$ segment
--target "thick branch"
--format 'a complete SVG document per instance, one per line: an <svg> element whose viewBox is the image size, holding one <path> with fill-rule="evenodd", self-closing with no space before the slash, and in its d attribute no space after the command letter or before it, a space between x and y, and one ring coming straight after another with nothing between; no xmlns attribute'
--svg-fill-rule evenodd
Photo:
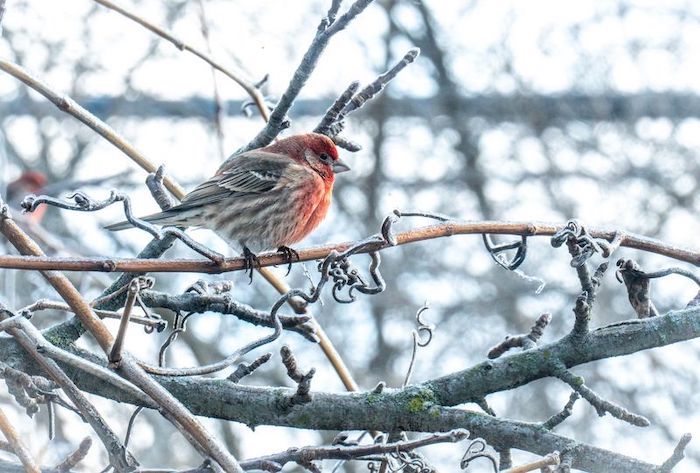
<svg viewBox="0 0 700 473"><path fill-rule="evenodd" d="M573 466L588 471L651 472L655 466L611 452L584 445L577 445L575 441L549 432L539 424L508 421L480 414L437 406L453 406L480 399L491 393L512 389L552 374L552 360L560 360L568 367L700 337L700 307L694 307L651 319L627 321L590 331L584 344L573 342L567 337L548 345L478 364L468 369L400 390L386 390L381 393L356 393L342 394L314 393L311 402L286 410L279 400L292 395L294 391L289 389L240 386L225 380L182 378L158 378L160 383L197 415L233 420L250 425L280 425L301 428L339 430L417 431L428 432L464 428L494 444L526 450L543 455L555 450L567 451L575 445L577 454ZM111 399L134 403L132 399L102 381L77 374L71 367L65 367L66 371L83 389ZM12 342L3 340L0 344L0 356L17 369L32 372L37 370L15 354ZM81 355L99 363L94 355L80 350Z"/></svg>

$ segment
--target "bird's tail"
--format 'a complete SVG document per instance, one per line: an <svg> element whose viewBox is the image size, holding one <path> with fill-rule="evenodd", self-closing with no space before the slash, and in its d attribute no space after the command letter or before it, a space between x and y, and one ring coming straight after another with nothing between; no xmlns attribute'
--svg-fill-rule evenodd
<svg viewBox="0 0 700 473"><path fill-rule="evenodd" d="M159 225L169 225L186 227L196 225L195 221L197 216L192 213L199 213L193 208L194 212L186 212L177 206L165 211L139 218L139 220L143 220L147 222ZM105 226L104 228L111 231L120 231L134 227L129 221L123 221Z"/></svg>

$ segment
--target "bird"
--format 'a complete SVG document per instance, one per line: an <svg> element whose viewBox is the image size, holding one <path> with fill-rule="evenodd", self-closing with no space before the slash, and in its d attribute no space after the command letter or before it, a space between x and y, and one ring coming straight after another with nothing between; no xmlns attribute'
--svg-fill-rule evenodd
<svg viewBox="0 0 700 473"><path fill-rule="evenodd" d="M7 185L6 195L7 201L14 208L20 209L22 199L27 195L40 193L48 183L46 175L39 171L31 170L23 173L16 179L11 182ZM46 207L42 207L29 216L28 220L35 223L40 223L46 211Z"/></svg>
<svg viewBox="0 0 700 473"><path fill-rule="evenodd" d="M292 257L299 255L289 247L305 238L324 220L330 207L335 175L350 170L349 166L340 159L336 145L328 136L315 133L305 133L281 139L267 146L232 155L222 164L213 176L202 183L184 197L180 203L164 211L140 218L154 224L183 227L203 227L214 231L232 247L240 247L247 262L247 267L251 272L257 260L256 252L275 249L285 253L291 266ZM106 226L108 230L119 231L133 226L128 221Z"/></svg>

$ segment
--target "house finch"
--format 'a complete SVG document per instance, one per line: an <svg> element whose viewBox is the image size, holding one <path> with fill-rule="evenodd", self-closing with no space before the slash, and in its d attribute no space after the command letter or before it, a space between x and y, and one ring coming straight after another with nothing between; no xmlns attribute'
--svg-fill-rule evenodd
<svg viewBox="0 0 700 473"><path fill-rule="evenodd" d="M18 178L7 185L6 198L8 203L12 206L19 209L22 199L29 194L40 194L47 182L47 178L43 173L36 171L26 171ZM47 207L42 207L28 217L30 221L38 223L42 220Z"/></svg>
<svg viewBox="0 0 700 473"><path fill-rule="evenodd" d="M245 152L228 158L220 167L214 176L198 186L183 198L181 203L165 211L144 217L143 220L157 224L185 227L199 226L213 230L228 242L239 244L252 266L255 252L276 248L285 252L290 260L294 252L288 246L300 241L319 225L326 215L330 205L335 173L348 171L349 167L339 159L337 148L331 139L324 135L309 133L282 139L266 147ZM127 221L105 227L111 230L121 230L132 226Z"/></svg>

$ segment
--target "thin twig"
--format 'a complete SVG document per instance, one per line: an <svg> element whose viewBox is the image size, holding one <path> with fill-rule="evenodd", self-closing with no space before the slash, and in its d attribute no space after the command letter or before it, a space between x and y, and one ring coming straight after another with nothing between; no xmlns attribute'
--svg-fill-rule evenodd
<svg viewBox="0 0 700 473"><path fill-rule="evenodd" d="M370 4L373 0L356 0L345 13L334 21L325 16L319 25L315 36L295 72L286 89L269 118L266 125L251 142L240 150L241 152L262 147L271 143L287 124L286 119L287 113L292 106L299 93L306 83L315 68L320 57L331 38L337 33L343 29ZM331 8L331 16L335 16L339 3L335 1Z"/></svg>
<svg viewBox="0 0 700 473"><path fill-rule="evenodd" d="M468 432L462 428L447 432L434 434L421 439L383 444L374 444L354 446L342 446L306 447L291 449L280 453L244 461L240 465L246 469L259 469L264 462L273 462L283 465L290 462L294 462L329 459L341 459L345 460L360 459L367 456L385 454L395 452L404 452L432 444L450 442L455 443L467 438Z"/></svg>
<svg viewBox="0 0 700 473"><path fill-rule="evenodd" d="M233 383L238 383L242 378L251 374L257 369L268 361L269 361L272 355L271 353L267 353L262 355L249 364L241 363L233 373L226 378Z"/></svg>
<svg viewBox="0 0 700 473"><path fill-rule="evenodd" d="M490 349L487 355L489 359L494 359L501 356L512 348L520 347L524 350L530 349L536 347L539 340L542 336L545 329L551 321L551 314L547 313L543 313L536 321L528 333L514 336L507 336L501 343Z"/></svg>
<svg viewBox="0 0 700 473"><path fill-rule="evenodd" d="M127 293L127 299L125 304L116 339L109 353L108 357L109 363L118 363L122 360L121 351L126 336L126 332L129 325L132 310L140 288L140 284L138 279L134 279L129 285Z"/></svg>
<svg viewBox="0 0 700 473"><path fill-rule="evenodd" d="M354 96L348 97L349 91L356 89L355 84L357 83L352 83L341 96L337 99L335 104L330 108L322 120L317 126L314 131L321 133L327 134L332 137L337 136L342 126L344 119L350 114L361 108L369 101L382 91L385 86L399 74L403 69L414 61L418 56L421 51L417 48L411 48L402 58L398 63L377 78Z"/></svg>
<svg viewBox="0 0 700 473"><path fill-rule="evenodd" d="M95 2L112 10L126 17L147 29L176 46L180 51L186 51L198 57L206 62L213 68L221 72L233 80L245 90L256 104L263 118L267 121L269 117L269 113L265 104L264 98L258 89L249 81L242 78L239 73L235 73L217 62L207 54L193 47L177 38L171 33L162 28L119 6L108 0L94 0Z"/></svg>
<svg viewBox="0 0 700 473"><path fill-rule="evenodd" d="M18 310L18 313L31 313L46 310L56 310L72 312L71 307L63 302L40 299L32 304L23 308ZM163 331L167 324L165 320L131 315L130 322L153 328L159 332ZM99 316L103 318L122 319L122 314L118 312L95 309L94 312Z"/></svg>
<svg viewBox="0 0 700 473"><path fill-rule="evenodd" d="M684 453L685 449L691 440L693 436L689 433L685 433L681 438L675 448L673 453L663 464L658 467L658 473L668 473L685 457Z"/></svg>
<svg viewBox="0 0 700 473"><path fill-rule="evenodd" d="M41 473L39 467L36 463L27 447L20 437L18 433L5 414L1 407L0 410L0 429L12 448L13 453L18 457L27 472L32 473Z"/></svg>
<svg viewBox="0 0 700 473"><path fill-rule="evenodd" d="M554 415L547 420L542 423L542 427L548 430L552 430L555 427L560 424L573 414L573 407L576 401L580 398L580 394L574 390L571 394L564 408L558 413Z"/></svg>
<svg viewBox="0 0 700 473"><path fill-rule="evenodd" d="M572 389L578 393L595 408L600 417L608 413L614 417L639 427L646 427L650 425L649 420L642 416L633 413L624 408L604 399L584 384L584 379L572 373L562 365L556 370L555 375L560 379L569 385Z"/></svg>
<svg viewBox="0 0 700 473"><path fill-rule="evenodd" d="M92 441L90 437L85 437L80 443L78 447L59 464L55 468L56 473L67 473L81 461L84 459L92 445Z"/></svg>
<svg viewBox="0 0 700 473"><path fill-rule="evenodd" d="M274 320L267 311L258 310L237 301L227 294L218 295L214 294L200 294L189 291L179 295L170 295L166 293L150 290L145 290L140 293L141 300L148 308L163 308L178 313L197 313L214 312L233 315L242 321L258 326L274 327ZM305 315L278 315L284 329L298 332L310 341L317 342L309 316Z"/></svg>
<svg viewBox="0 0 700 473"><path fill-rule="evenodd" d="M553 452L540 459L533 462L518 466L504 471L503 473L524 473L536 470L541 469L548 466L557 465L560 463L560 458L558 452Z"/></svg>

